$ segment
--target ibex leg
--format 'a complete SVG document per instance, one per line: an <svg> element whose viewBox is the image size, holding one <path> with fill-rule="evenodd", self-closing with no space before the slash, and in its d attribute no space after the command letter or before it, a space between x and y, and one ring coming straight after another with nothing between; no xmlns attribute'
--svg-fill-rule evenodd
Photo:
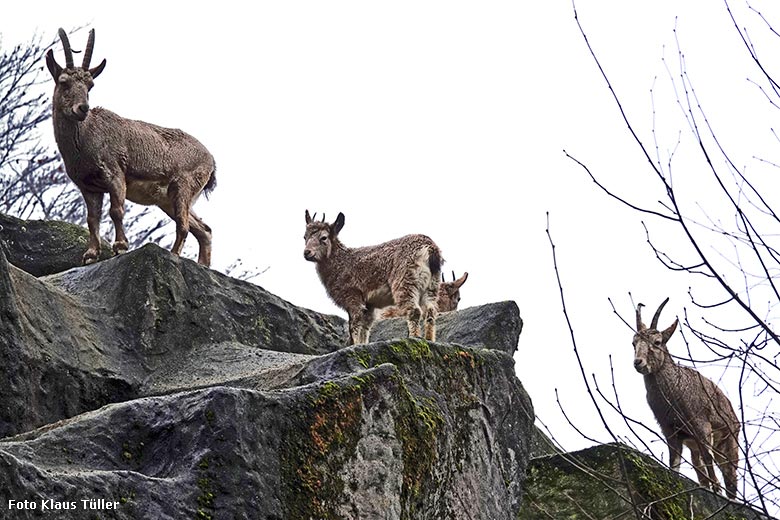
<svg viewBox="0 0 780 520"><path fill-rule="evenodd" d="M419 305L420 297L420 293L414 271L409 271L404 278L391 287L392 294L394 301L400 310L402 315L406 317L410 337L422 337L421 328L419 323L422 316L422 310Z"/></svg>
<svg viewBox="0 0 780 520"><path fill-rule="evenodd" d="M736 498L736 494L738 481L737 476L737 465L739 458L739 447L736 438L729 435L722 441L714 452L714 456L723 476L727 496L732 499Z"/></svg>
<svg viewBox="0 0 780 520"><path fill-rule="evenodd" d="M115 254L120 254L126 252L128 248L128 244L123 225L123 219L125 212L124 206L126 195L126 186L124 181L117 181L112 184L109 191L110 201L110 207L109 214L115 229L115 238L113 246L113 250Z"/></svg>
<svg viewBox="0 0 780 520"><path fill-rule="evenodd" d="M173 212L172 217L176 224L176 238L171 250L174 255L180 255L183 248L184 243L189 232L190 197L177 182L172 182L168 188L168 197L171 203Z"/></svg>
<svg viewBox="0 0 780 520"><path fill-rule="evenodd" d="M432 278L427 290L421 299L421 306L423 310L423 315L425 327L425 339L429 341L436 341L436 320L438 313L437 303L438 291L438 272L436 278Z"/></svg>
<svg viewBox="0 0 780 520"><path fill-rule="evenodd" d="M711 428L707 428L703 435L697 438L696 442L699 449L702 462L708 477L710 488L716 493L720 493L720 483L715 472L713 455L712 454L712 432ZM702 485L706 485L704 482Z"/></svg>
<svg viewBox="0 0 780 520"><path fill-rule="evenodd" d="M374 319L374 311L366 307L364 303L359 298L355 298L353 302L347 306L349 321L350 345L357 344L364 344L368 342L370 330Z"/></svg>
<svg viewBox="0 0 780 520"><path fill-rule="evenodd" d="M698 445L694 440L685 444L690 449L691 457L691 463L693 467L700 485L706 488L710 487L710 482Z"/></svg>
<svg viewBox="0 0 780 520"><path fill-rule="evenodd" d="M84 199L87 211L87 222L89 230L89 240L87 249L82 258L83 264L85 265L93 263L98 259L100 251L100 237L99 232L103 200L104 194L91 192L82 190L82 194Z"/></svg>
<svg viewBox="0 0 780 520"><path fill-rule="evenodd" d="M675 471L679 471L681 460L683 441L675 434L667 437L667 443L669 450L669 465L671 469Z"/></svg>
<svg viewBox="0 0 780 520"><path fill-rule="evenodd" d="M192 233L196 238L199 244L199 254L198 261L199 263L208 267L210 265L211 257L211 241L212 237L211 228L206 224L190 209L190 229Z"/></svg>

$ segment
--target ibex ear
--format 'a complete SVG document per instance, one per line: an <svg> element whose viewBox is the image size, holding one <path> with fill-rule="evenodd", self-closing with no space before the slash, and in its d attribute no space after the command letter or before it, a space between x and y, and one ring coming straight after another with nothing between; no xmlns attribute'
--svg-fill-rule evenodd
<svg viewBox="0 0 780 520"><path fill-rule="evenodd" d="M97 66L90 69L89 68L89 73L90 73L93 79L97 78L102 72L106 65L106 59L103 59L101 63Z"/></svg>
<svg viewBox="0 0 780 520"><path fill-rule="evenodd" d="M464 272L464 275L457 280L455 281L455 285L458 289L459 288L465 283L468 277L468 272Z"/></svg>
<svg viewBox="0 0 780 520"><path fill-rule="evenodd" d="M312 221L312 219L309 213L308 209L306 210L305 211L305 217L306 223L307 225L311 223Z"/></svg>
<svg viewBox="0 0 780 520"><path fill-rule="evenodd" d="M333 236L337 236L344 225L345 221L344 214L340 212L331 227L332 232Z"/></svg>
<svg viewBox="0 0 780 520"><path fill-rule="evenodd" d="M664 340L664 342L668 341L669 339L675 331L678 325L678 321L676 318L675 320L671 326L670 326L662 332L662 336Z"/></svg>
<svg viewBox="0 0 780 520"><path fill-rule="evenodd" d="M46 53L46 61L47 67L54 80L58 80L59 76L63 70L61 66L58 65L54 57L52 48Z"/></svg>

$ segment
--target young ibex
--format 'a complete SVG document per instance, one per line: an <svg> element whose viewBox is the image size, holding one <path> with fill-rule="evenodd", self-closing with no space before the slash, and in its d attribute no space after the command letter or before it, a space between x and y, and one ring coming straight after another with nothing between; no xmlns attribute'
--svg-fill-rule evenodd
<svg viewBox="0 0 780 520"><path fill-rule="evenodd" d="M738 437L741 425L728 398L715 384L694 369L676 364L667 350L667 343L679 324L677 320L664 331L656 330L661 311L667 302L668 298L658 307L649 328L641 321L641 303L636 310L636 322L637 332L633 339L635 354L634 366L637 371L643 375L647 393L647 399L669 447L670 468L679 471L683 445L691 450L691 461L700 484L718 493L721 489L713 465L713 457L723 475L727 496L733 499L736 495L739 454Z"/></svg>
<svg viewBox="0 0 780 520"><path fill-rule="evenodd" d="M358 248L348 248L339 240L338 235L344 225L345 217L341 212L332 224L326 223L323 216L322 221L315 221L306 209L305 217L306 221L304 259L317 263L317 272L331 299L348 313L350 344L367 343L376 310L392 305L397 305L406 317L410 336L421 337L420 318L424 320L425 339L435 341L436 302L442 258L440 250L429 237L417 234L409 235L377 245Z"/></svg>
<svg viewBox="0 0 780 520"><path fill-rule="evenodd" d="M452 273L453 282L444 282L444 278L442 273L442 282L439 287L437 302L439 312L448 312L456 310L461 299L459 289L465 283L468 277L468 272L465 272L463 276L457 279L456 279L454 270Z"/></svg>
<svg viewBox="0 0 780 520"><path fill-rule="evenodd" d="M89 110L88 92L106 65L105 58L97 67L89 68L94 45L94 29L90 31L81 67L73 66L73 52L64 29L58 29L67 62L64 69L54 60L53 49L46 54L47 67L55 81L52 116L56 141L68 174L80 190L85 200L90 238L83 260L84 265L96 261L100 248L99 230L104 194L110 195L110 215L115 228L114 253L127 251L128 245L123 225L125 199L144 205L157 205L177 223L176 238L171 251L178 256L190 229L199 243L199 263L209 266L211 254L211 229L190 209L201 192L209 193L215 186L215 163L213 157L201 143L181 130L165 128L140 121L126 119L100 107Z"/></svg>
<svg viewBox="0 0 780 520"><path fill-rule="evenodd" d="M463 276L456 279L454 271L452 273L453 281L449 282L445 282L443 272L438 291L437 304L437 308L439 312L448 312L457 310L458 305L461 298L459 290L461 286L465 283L468 277L468 272L465 272ZM400 308L396 306L392 306L382 310L380 317L383 319L396 318L404 315Z"/></svg>

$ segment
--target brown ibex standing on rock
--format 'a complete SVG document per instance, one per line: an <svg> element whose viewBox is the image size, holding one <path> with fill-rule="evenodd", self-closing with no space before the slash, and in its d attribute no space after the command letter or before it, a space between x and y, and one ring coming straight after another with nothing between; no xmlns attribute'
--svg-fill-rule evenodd
<svg viewBox="0 0 780 520"><path fill-rule="evenodd" d="M374 246L355 248L348 248L337 238L345 222L344 214L340 212L333 224L315 220L306 209L305 217L306 222L304 259L317 263L317 272L328 294L337 305L348 312L349 321L350 344L367 343L376 310L396 304L406 317L410 336L421 337L420 319L424 319L426 340L435 341L436 301L442 261L441 251L429 237L417 234L409 235Z"/></svg>
<svg viewBox="0 0 780 520"><path fill-rule="evenodd" d="M691 461L700 484L717 492L721 491L713 463L713 458L723 474L727 496L735 499L737 486L737 467L739 459L738 435L741 425L728 398L715 384L694 369L676 364L667 350L667 343L678 325L678 319L664 331L657 330L658 320L668 298L658 307L649 328L641 320L641 303L636 308L636 323L637 331L633 339L635 354L634 366L644 377L648 403L654 414L668 445L671 469L679 471L683 445L691 450Z"/></svg>
<svg viewBox="0 0 780 520"><path fill-rule="evenodd" d="M123 225L125 198L142 205L157 205L176 222L176 238L171 251L178 256L190 229L199 243L199 263L209 266L211 255L211 229L190 209L201 192L209 193L215 186L215 163L213 157L201 143L181 130L165 128L140 121L126 119L100 107L89 110L88 92L106 64L105 58L97 67L89 68L94 45L94 29L90 31L81 67L74 67L73 52L64 29L58 29L67 62L64 69L54 60L53 49L46 54L47 67L55 81L52 116L56 141L68 174L80 190L85 200L90 239L82 260L86 264L96 261L100 248L99 230L104 194L110 195L110 215L115 228L114 253L127 251L128 245Z"/></svg>

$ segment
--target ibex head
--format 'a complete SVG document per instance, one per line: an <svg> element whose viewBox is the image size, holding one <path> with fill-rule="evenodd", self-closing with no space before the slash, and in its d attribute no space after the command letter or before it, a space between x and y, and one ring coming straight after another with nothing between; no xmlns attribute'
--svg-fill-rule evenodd
<svg viewBox="0 0 780 520"><path fill-rule="evenodd" d="M633 342L635 352L634 367L640 373L646 375L657 371L669 356L666 344L676 329L678 324L677 318L673 324L663 331L657 330L658 322L662 310L670 298L666 298L661 304L654 315L649 328L642 322L641 313L642 303L638 304L636 311L637 332L634 336Z"/></svg>
<svg viewBox="0 0 780 520"><path fill-rule="evenodd" d="M71 120L82 121L86 119L89 108L88 93L93 85L93 81L103 70L106 64L105 58L97 67L89 68L94 45L94 29L90 30L87 45L81 67L75 67L73 61L73 53L66 33L61 27L58 34L62 42L66 60L66 65L64 69L56 62L52 48L47 52L46 57L47 67L56 83L54 97L54 111Z"/></svg>
<svg viewBox="0 0 780 520"><path fill-rule="evenodd" d="M459 291L460 287L465 283L468 277L468 272L466 272L460 278L456 279L454 271L452 273L453 282L445 282L443 273L442 276L442 282L439 286L438 303L438 310L441 312L447 312L456 310L461 299Z"/></svg>
<svg viewBox="0 0 780 520"><path fill-rule="evenodd" d="M321 221L315 221L316 212L312 218L307 209L305 213L306 222L304 258L309 261L315 262L319 262L329 257L338 234L343 227L345 220L343 213L339 213L333 225L325 222L325 215L323 214Z"/></svg>

